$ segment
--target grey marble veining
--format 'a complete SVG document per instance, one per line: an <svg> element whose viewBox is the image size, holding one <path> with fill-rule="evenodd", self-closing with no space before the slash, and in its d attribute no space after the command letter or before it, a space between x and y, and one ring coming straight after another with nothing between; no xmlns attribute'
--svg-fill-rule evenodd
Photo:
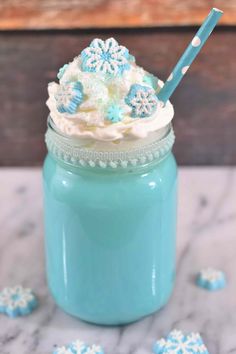
<svg viewBox="0 0 236 354"><path fill-rule="evenodd" d="M43 235L41 170L33 169L0 169L0 288L20 284L31 287L38 295L41 305L31 316L17 319L10 319L2 315L0 317L0 354L41 354L52 353L55 344L62 345L78 338L90 343L102 344L107 354L150 354L154 340L168 333L171 329L176 328L188 331L200 331L211 354L231 354L236 353L236 206L236 168L181 168L179 174L179 191L177 263L177 278L174 293L168 305L158 313L131 325L120 327L103 327L87 324L65 314L55 305L47 289L44 270ZM222 269L227 273L228 288L215 293L210 293L195 286L193 281L195 273L202 268L209 265Z"/></svg>

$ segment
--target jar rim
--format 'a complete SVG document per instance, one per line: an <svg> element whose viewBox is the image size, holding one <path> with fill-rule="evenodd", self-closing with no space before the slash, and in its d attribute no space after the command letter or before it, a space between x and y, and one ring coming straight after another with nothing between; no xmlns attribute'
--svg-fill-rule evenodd
<svg viewBox="0 0 236 354"><path fill-rule="evenodd" d="M100 150L98 146L93 147L83 144L82 140L77 138L66 135L59 131L49 116L48 121L48 128L45 137L45 139L48 150L54 158L68 164L75 166L88 167L113 168L126 168L131 166L135 167L136 166L142 165L163 159L171 149L174 143L175 137L172 125L167 126L166 131L162 137L146 144L142 142L145 139L139 139L139 144L133 147L127 143L126 148L121 149L117 146L114 145L112 151L108 148Z"/></svg>

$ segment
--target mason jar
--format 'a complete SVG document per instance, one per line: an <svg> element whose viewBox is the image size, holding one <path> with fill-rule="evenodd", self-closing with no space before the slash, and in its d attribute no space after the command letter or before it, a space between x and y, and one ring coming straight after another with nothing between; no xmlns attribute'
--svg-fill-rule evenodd
<svg viewBox="0 0 236 354"><path fill-rule="evenodd" d="M176 194L177 172L175 159L171 151L174 141L174 133L170 125L153 134L147 139L106 144L97 142L91 143L64 135L57 130L50 119L46 136L48 155L45 160L43 172L44 183L45 237L48 285L55 301L64 311L83 320L98 324L113 325L123 324L135 321L156 311L166 304L172 292L175 275L176 211Z"/></svg>

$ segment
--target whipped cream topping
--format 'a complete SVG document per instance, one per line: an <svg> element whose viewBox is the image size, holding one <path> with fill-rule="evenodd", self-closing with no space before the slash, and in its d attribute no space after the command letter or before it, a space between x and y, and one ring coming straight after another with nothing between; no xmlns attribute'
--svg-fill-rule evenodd
<svg viewBox="0 0 236 354"><path fill-rule="evenodd" d="M173 118L174 112L173 107L169 101L165 105L157 99L156 95L164 83L137 65L126 48L121 46L112 38L104 42L100 40L94 40L91 45L70 63L61 68L58 75L60 83L52 82L48 85L49 97L47 101L47 105L50 111L50 115L57 129L66 135L102 141L110 141L145 138L151 133L155 132L167 126ZM93 56L88 58L92 51ZM123 53L125 53L125 58L122 58Z"/></svg>

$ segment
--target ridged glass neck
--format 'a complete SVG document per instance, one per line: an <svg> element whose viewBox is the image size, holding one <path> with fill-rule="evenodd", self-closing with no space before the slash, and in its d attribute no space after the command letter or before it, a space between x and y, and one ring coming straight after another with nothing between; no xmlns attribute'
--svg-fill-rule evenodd
<svg viewBox="0 0 236 354"><path fill-rule="evenodd" d="M171 151L175 138L172 127L170 126L164 131L162 136L147 142L147 140L140 139L140 144L134 143L131 141L124 144L113 144L111 148L111 143L105 144L103 143L99 149L99 144L90 142L86 144L81 140L63 135L58 132L51 126L49 121L48 129L46 133L45 139L48 150L53 157L53 158L71 166L80 167L108 169L124 169L132 167L137 167L160 161Z"/></svg>

